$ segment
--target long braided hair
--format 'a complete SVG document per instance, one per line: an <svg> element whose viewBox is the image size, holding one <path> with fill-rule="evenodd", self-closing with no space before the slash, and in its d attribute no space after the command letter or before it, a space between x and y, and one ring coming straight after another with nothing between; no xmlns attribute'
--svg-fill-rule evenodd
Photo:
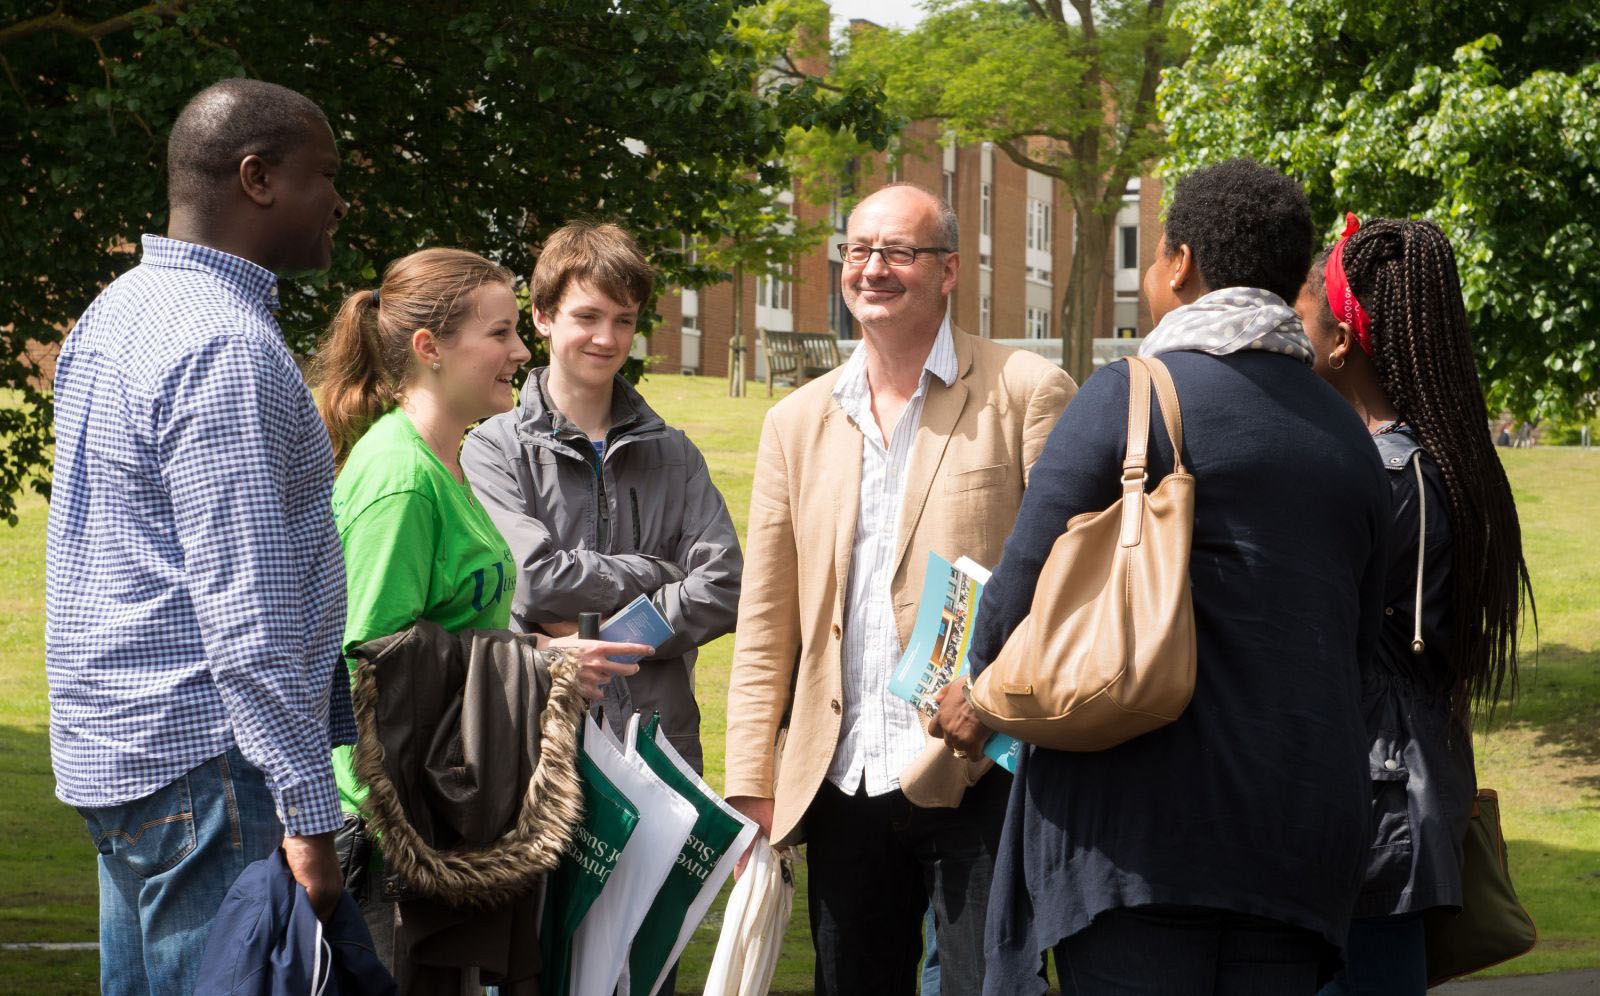
<svg viewBox="0 0 1600 996"><path fill-rule="evenodd" d="M1512 491L1489 434L1487 407L1477 373L1454 255L1448 239L1434 223L1421 220L1377 219L1363 224L1345 245L1343 263L1352 290L1371 319L1372 358L1382 390L1403 421L1412 426L1441 471L1448 493L1454 549L1454 622L1451 683L1460 708L1475 700L1491 709L1503 692L1516 693L1519 618L1524 596L1537 619ZM1325 257L1315 269L1318 286Z"/></svg>

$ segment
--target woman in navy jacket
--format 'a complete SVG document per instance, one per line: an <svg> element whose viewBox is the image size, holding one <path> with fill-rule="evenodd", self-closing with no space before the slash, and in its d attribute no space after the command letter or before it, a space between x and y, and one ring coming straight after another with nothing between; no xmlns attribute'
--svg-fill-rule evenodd
<svg viewBox="0 0 1600 996"><path fill-rule="evenodd" d="M1104 752L1075 753L1029 748L1014 779L990 900L986 994L1044 993L1044 955L1053 949L1063 992L1176 995L1219 993L1314 994L1342 946L1367 840L1365 738L1359 707L1359 661L1373 650L1379 627L1390 497L1368 434L1348 406L1311 368L1312 354L1298 318L1290 308L1311 259L1312 228L1304 193L1294 181L1252 162L1234 159L1180 180L1144 291L1158 324L1140 348L1168 365L1181 400L1185 464L1198 482L1190 572L1197 638L1196 686L1191 704L1177 721ZM1043 562L1071 516L1109 507L1119 497L1129 389L1124 363L1104 367L1084 384L1053 431L1034 470L1014 529L985 594L970 653L976 669L993 658L1030 604ZM1148 488L1173 466L1170 441L1155 431Z"/></svg>

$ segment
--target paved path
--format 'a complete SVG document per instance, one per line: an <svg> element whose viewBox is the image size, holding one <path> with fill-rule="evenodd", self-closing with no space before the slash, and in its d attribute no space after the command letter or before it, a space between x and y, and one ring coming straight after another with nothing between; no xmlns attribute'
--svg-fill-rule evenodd
<svg viewBox="0 0 1600 996"><path fill-rule="evenodd" d="M1600 996L1600 970L1581 971L1480 980L1447 984L1430 991L1430 995L1447 996Z"/></svg>

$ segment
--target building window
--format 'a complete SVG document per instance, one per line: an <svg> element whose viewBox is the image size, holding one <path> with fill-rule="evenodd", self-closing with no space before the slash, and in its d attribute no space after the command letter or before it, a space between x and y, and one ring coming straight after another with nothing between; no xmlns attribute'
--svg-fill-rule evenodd
<svg viewBox="0 0 1600 996"><path fill-rule="evenodd" d="M1047 251L1051 250L1051 206L1043 200L1029 198L1027 208L1026 243L1028 249Z"/></svg>
<svg viewBox="0 0 1600 996"><path fill-rule="evenodd" d="M980 234L985 235L991 234L991 204L992 200L990 183L981 183L980 194Z"/></svg>
<svg viewBox="0 0 1600 996"><path fill-rule="evenodd" d="M1137 269L1139 265L1138 254L1138 227L1134 225L1125 225L1119 227L1119 268L1126 269Z"/></svg>
<svg viewBox="0 0 1600 996"><path fill-rule="evenodd" d="M791 295L790 270L788 266L782 266L775 274L758 278L756 295L758 306L780 310L789 310L791 306Z"/></svg>
<svg viewBox="0 0 1600 996"><path fill-rule="evenodd" d="M698 289L684 287L680 292L681 316L681 326L684 330L700 331L699 302ZM682 248L685 263L691 265L698 262L697 251L686 235L683 241Z"/></svg>
<svg viewBox="0 0 1600 996"><path fill-rule="evenodd" d="M1129 339L1138 337L1138 298L1134 296L1119 293L1114 305L1114 338Z"/></svg>
<svg viewBox="0 0 1600 996"><path fill-rule="evenodd" d="M1030 339L1047 339L1050 334L1050 322L1051 316L1048 309L1030 307L1026 309L1025 322L1025 336Z"/></svg>
<svg viewBox="0 0 1600 996"><path fill-rule="evenodd" d="M853 316L846 305L842 292L841 283L843 268L842 262L836 261L830 263L829 318L829 330L838 339L855 339Z"/></svg>
<svg viewBox="0 0 1600 996"><path fill-rule="evenodd" d="M854 195L858 164L853 158L845 164L844 173L838 194L830 204L830 215L834 230L839 233L846 233L849 213L844 206Z"/></svg>
<svg viewBox="0 0 1600 996"><path fill-rule="evenodd" d="M942 194L946 203L954 210L956 205L955 184L955 171L946 169L942 173Z"/></svg>
<svg viewBox="0 0 1600 996"><path fill-rule="evenodd" d="M981 337L988 338L992 336L992 301L990 295L984 294L979 297L979 333Z"/></svg>

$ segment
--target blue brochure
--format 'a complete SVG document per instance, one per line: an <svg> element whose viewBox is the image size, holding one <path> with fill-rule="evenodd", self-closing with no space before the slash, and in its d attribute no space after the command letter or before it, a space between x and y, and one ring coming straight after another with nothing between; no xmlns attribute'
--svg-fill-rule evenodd
<svg viewBox="0 0 1600 996"><path fill-rule="evenodd" d="M889 691L930 717L938 713L934 696L952 680L966 672L971 633L977 619L982 590L991 573L965 556L953 564L931 551L913 632L889 682ZM996 733L986 743L983 752L1006 770L1014 773L1021 745L1014 737Z"/></svg>
<svg viewBox="0 0 1600 996"><path fill-rule="evenodd" d="M658 647L673 635L673 630L646 595L641 595L601 624L600 639L612 642L635 643ZM642 659L636 656L610 658L616 661L630 663Z"/></svg>

